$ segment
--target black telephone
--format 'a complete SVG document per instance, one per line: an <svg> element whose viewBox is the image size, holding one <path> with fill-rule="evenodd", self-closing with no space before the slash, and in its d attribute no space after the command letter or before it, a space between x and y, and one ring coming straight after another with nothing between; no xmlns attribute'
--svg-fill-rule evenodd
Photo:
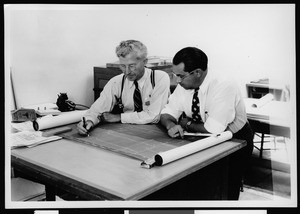
<svg viewBox="0 0 300 214"><path fill-rule="evenodd" d="M57 100L56 105L57 105L59 110L62 112L70 111L74 111L76 106L76 104L69 100L68 99L67 93L60 93L60 96L59 94Z"/></svg>

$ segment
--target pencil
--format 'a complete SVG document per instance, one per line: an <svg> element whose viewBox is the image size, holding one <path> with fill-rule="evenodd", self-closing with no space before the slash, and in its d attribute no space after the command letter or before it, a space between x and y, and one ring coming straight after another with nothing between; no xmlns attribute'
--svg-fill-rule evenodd
<svg viewBox="0 0 300 214"><path fill-rule="evenodd" d="M85 117L81 118L83 119L83 126L86 130L86 122Z"/></svg>
<svg viewBox="0 0 300 214"><path fill-rule="evenodd" d="M87 126L86 121L85 117L81 118L83 119L83 126L86 130L86 124ZM87 129L87 136L89 136L89 131Z"/></svg>

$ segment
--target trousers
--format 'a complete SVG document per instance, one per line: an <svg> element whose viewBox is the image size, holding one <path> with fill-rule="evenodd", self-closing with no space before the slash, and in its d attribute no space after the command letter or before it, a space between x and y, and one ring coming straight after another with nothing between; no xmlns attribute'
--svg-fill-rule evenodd
<svg viewBox="0 0 300 214"><path fill-rule="evenodd" d="M243 177L247 170L249 169L250 165L251 156L253 151L253 141L254 133L248 121L239 131L233 134L233 138L238 139L244 140L248 143L245 147L238 151L230 157L229 162L229 169L228 176L229 174L228 183L229 183L228 190L228 199L231 200L237 200L239 199L240 189L242 185L242 183Z"/></svg>

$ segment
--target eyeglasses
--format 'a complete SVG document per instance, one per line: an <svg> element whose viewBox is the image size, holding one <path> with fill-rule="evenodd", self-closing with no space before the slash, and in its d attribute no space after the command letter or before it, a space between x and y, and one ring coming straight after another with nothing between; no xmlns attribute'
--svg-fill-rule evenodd
<svg viewBox="0 0 300 214"><path fill-rule="evenodd" d="M177 73L172 72L175 77L176 75L176 77L181 79L182 80L189 76L190 75L192 75L196 70L195 68L195 70L185 75L179 74L175 74Z"/></svg>
<svg viewBox="0 0 300 214"><path fill-rule="evenodd" d="M126 68L127 66L130 71L135 71L137 67L137 65L141 62L146 60L144 59L142 60L139 61L139 62L131 64L126 65L124 64L120 64L119 67L124 73L126 70Z"/></svg>

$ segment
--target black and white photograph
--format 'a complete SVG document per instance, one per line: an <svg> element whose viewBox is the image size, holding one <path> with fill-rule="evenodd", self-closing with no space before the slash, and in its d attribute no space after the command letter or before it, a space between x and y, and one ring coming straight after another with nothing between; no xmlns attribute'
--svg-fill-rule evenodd
<svg viewBox="0 0 300 214"><path fill-rule="evenodd" d="M296 118L296 4L268 4L4 4L5 132L5 209L118 208L191 208L196 210L202 207L297 208L297 141Z"/></svg>

